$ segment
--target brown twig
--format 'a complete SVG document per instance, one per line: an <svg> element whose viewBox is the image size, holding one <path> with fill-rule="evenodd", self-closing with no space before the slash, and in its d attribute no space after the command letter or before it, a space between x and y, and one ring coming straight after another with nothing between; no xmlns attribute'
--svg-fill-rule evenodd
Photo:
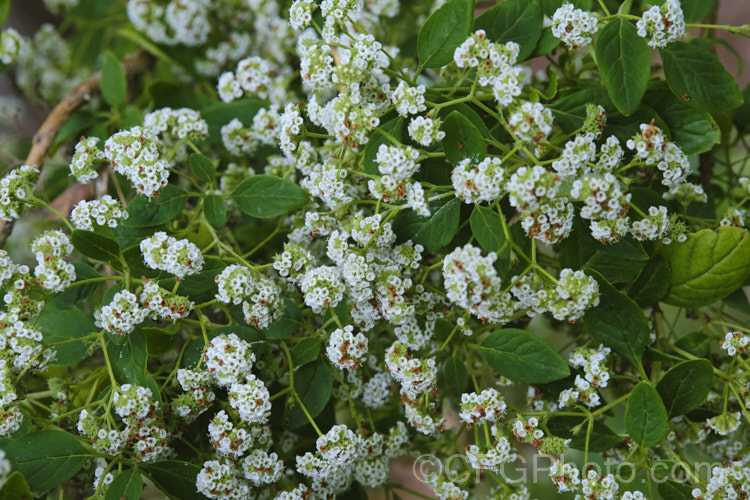
<svg viewBox="0 0 750 500"><path fill-rule="evenodd" d="M35 166L41 171L46 156L51 147L58 132L74 111L87 102L100 90L101 74L97 75L75 87L49 114L33 137L31 149L24 164L31 166ZM145 51L140 49L123 60L123 66L128 78L141 73L148 68L152 60L151 56ZM13 229L14 221L4 223L0 229L0 247L4 246Z"/></svg>

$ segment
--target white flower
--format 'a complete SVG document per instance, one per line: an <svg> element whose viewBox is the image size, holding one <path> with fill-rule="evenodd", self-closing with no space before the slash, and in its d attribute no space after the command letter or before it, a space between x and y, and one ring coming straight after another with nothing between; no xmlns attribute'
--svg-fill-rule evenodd
<svg viewBox="0 0 750 500"><path fill-rule="evenodd" d="M486 158L478 163L467 157L459 163L453 170L451 176L452 185L456 192L456 197L468 204L479 202L486 202L490 203L499 198L502 192L504 170L501 166L501 160L497 158Z"/></svg>
<svg viewBox="0 0 750 500"><path fill-rule="evenodd" d="M574 50L586 46L591 43L592 37L598 31L597 18L593 15L580 9L576 9L571 3L564 3L561 7L556 10L552 18L552 34L557 38L561 39L566 45Z"/></svg>
<svg viewBox="0 0 750 500"><path fill-rule="evenodd" d="M97 327L104 328L110 332L122 335L130 333L134 330L136 326L145 320L150 311L142 306L136 295L126 290L115 293L109 304L105 305L99 310L95 311L94 315Z"/></svg>
<svg viewBox="0 0 750 500"><path fill-rule="evenodd" d="M367 352L368 340L362 333L354 334L354 326L348 325L343 328L336 329L329 337L326 352L329 359L334 366L342 370L356 370L362 361Z"/></svg>
<svg viewBox="0 0 750 500"><path fill-rule="evenodd" d="M205 366L213 383L223 387L227 387L239 382L250 375L255 358L249 343L241 339L234 333L222 334L214 338L205 349L204 354Z"/></svg>
<svg viewBox="0 0 750 500"><path fill-rule="evenodd" d="M163 270L180 278L200 272L204 263L204 258L199 248L194 244L186 239L178 240L161 231L155 233L153 237L141 241L140 247L146 265L152 269Z"/></svg>
<svg viewBox="0 0 750 500"><path fill-rule="evenodd" d="M74 207L71 213L71 221L75 228L90 231L94 231L94 223L101 227L105 227L116 228L119 222L127 219L129 215L119 202L109 195L105 195L99 200L94 200L90 201L82 200Z"/></svg>
<svg viewBox="0 0 750 500"><path fill-rule="evenodd" d="M670 43L680 39L685 35L685 27L684 17L679 0L667 0L660 6L654 6L644 12L642 17L636 24L638 31L638 35L644 38L649 38L648 43L652 48L665 47Z"/></svg>

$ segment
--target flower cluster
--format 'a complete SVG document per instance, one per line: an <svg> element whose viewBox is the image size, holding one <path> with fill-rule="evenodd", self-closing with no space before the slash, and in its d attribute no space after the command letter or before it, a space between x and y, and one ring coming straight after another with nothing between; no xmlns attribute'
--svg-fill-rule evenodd
<svg viewBox="0 0 750 500"><path fill-rule="evenodd" d="M93 231L95 226L102 227L116 228L121 220L126 220L129 214L118 201L109 195L105 195L99 200L94 200L90 201L82 200L74 207L71 213L71 221L76 229Z"/></svg>
<svg viewBox="0 0 750 500"><path fill-rule="evenodd" d="M745 352L748 344L750 344L750 335L737 331L726 333L724 340L721 343L721 348L725 350L729 356L734 356Z"/></svg>
<svg viewBox="0 0 750 500"><path fill-rule="evenodd" d="M149 197L157 196L160 189L167 185L169 176L168 163L161 158L158 145L159 143L154 133L150 129L137 126L130 129L116 133L107 140L104 147L105 158L110 161L114 170L128 179L140 194Z"/></svg>
<svg viewBox="0 0 750 500"><path fill-rule="evenodd" d="M451 179L457 197L466 203L485 202L491 202L498 198L502 192L504 170L501 166L501 160L497 158L486 158L478 163L467 157L452 170Z"/></svg>
<svg viewBox="0 0 750 500"><path fill-rule="evenodd" d="M43 289L53 292L60 292L66 289L77 278L74 266L63 259L73 253L73 246L67 236L61 230L52 230L43 233L36 237L32 243L31 250L35 255L37 262L34 272L37 281Z"/></svg>
<svg viewBox="0 0 750 500"><path fill-rule="evenodd" d="M564 3L561 7L556 10L552 18L552 34L561 40L574 51L590 44L592 40L592 36L598 32L598 19L593 15L580 9L576 9L572 3Z"/></svg>
<svg viewBox="0 0 750 500"><path fill-rule="evenodd" d="M140 242L140 248L146 265L150 268L167 272L180 278L200 272L204 263L203 255L198 247L188 240L178 240L161 231L156 233L150 238L145 239Z"/></svg>
<svg viewBox="0 0 750 500"><path fill-rule="evenodd" d="M33 184L37 179L39 174L39 170L32 166L23 165L11 171L0 179L0 219L4 221L11 221L19 218L22 212L32 206L32 196Z"/></svg>
<svg viewBox="0 0 750 500"><path fill-rule="evenodd" d="M637 23L638 35L648 39L648 44L652 47L664 47L673 42L683 37L686 29L683 12L679 0L667 0L659 6L656 5L644 12L642 17Z"/></svg>

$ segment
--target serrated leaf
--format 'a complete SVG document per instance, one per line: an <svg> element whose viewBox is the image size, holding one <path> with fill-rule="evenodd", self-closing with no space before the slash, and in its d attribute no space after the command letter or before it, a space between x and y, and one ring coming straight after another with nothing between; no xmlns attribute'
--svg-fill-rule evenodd
<svg viewBox="0 0 750 500"><path fill-rule="evenodd" d="M590 270L586 272L595 278L599 287L599 305L588 310L583 318L585 325L593 338L627 359L635 365L639 364L644 349L649 341L650 329L646 318L641 308L631 299L616 289L597 272Z"/></svg>
<svg viewBox="0 0 750 500"><path fill-rule="evenodd" d="M270 175L255 175L241 182L233 191L232 197L243 212L254 217L263 218L269 218L285 214L307 204L309 200L307 192L298 185L290 180Z"/></svg>
<svg viewBox="0 0 750 500"><path fill-rule="evenodd" d="M294 372L294 388L313 419L317 417L325 407L331 397L333 382L333 377L326 363L321 360L317 360L301 367ZM285 418L289 419L289 429L298 429L308 423L307 417L297 404L291 406L287 405L284 409Z"/></svg>
<svg viewBox="0 0 750 500"><path fill-rule="evenodd" d="M196 485L196 478L201 469L199 466L186 462L174 460L170 460L144 465L148 473L158 488L172 497L182 500L205 500L207 497L198 492Z"/></svg>
<svg viewBox="0 0 750 500"><path fill-rule="evenodd" d="M622 114L629 116L637 109L646 90L650 74L651 54L646 40L638 35L636 27L629 20L618 18L607 23L599 32L596 43L596 60L602 80L613 103Z"/></svg>
<svg viewBox="0 0 750 500"><path fill-rule="evenodd" d="M226 205L223 199L220 195L209 195L204 198L203 208L206 219L211 226L217 230L221 229L225 226L227 218L226 213Z"/></svg>
<svg viewBox="0 0 750 500"><path fill-rule="evenodd" d="M391 145L392 141L387 137L378 131L374 131L369 138L364 150L364 155L363 164L365 172L369 174L376 175L380 174L376 160L379 147L384 144ZM402 140L403 136L403 118L399 116L382 124L379 128L384 132L388 134L397 140Z"/></svg>
<svg viewBox="0 0 750 500"><path fill-rule="evenodd" d="M698 232L689 234L686 241L681 243L674 242L663 247L661 252L668 260L672 271L671 286L668 295L662 300L669 304L684 307L700 307L722 299L741 286L750 274L750 237L745 229L731 226L714 229L705 229Z"/></svg>
<svg viewBox="0 0 750 500"><path fill-rule="evenodd" d="M671 273L668 261L661 255L657 255L649 261L636 278L628 291L628 295L637 303L643 307L651 305L662 299L668 293Z"/></svg>
<svg viewBox="0 0 750 500"><path fill-rule="evenodd" d="M524 330L510 328L492 332L480 345L475 347L482 355L493 369L501 375L513 381L529 383L546 383L566 377L570 374L569 367L563 358L548 344L534 335Z"/></svg>
<svg viewBox="0 0 750 500"><path fill-rule="evenodd" d="M705 400L711 390L713 381L713 368L710 361L703 359L685 361L674 366L663 375L657 384L656 388L665 405L669 418L685 414L699 407Z"/></svg>
<svg viewBox="0 0 750 500"><path fill-rule="evenodd" d="M559 415L552 415L547 421L547 426L551 434L567 439L571 439L570 447L574 449L585 450L586 444L587 420L582 417ZM624 440L602 422L595 420L593 426L588 445L589 452L604 452L609 450Z"/></svg>
<svg viewBox="0 0 750 500"><path fill-rule="evenodd" d="M291 351L293 366L298 367L313 361L318 357L322 346L320 341L314 338L305 338L294 346Z"/></svg>
<svg viewBox="0 0 750 500"><path fill-rule="evenodd" d="M733 77L719 60L717 55L704 45L697 43L675 42L660 50L666 79L669 86L675 96L693 107L713 113L730 111L743 104L743 96L737 83Z"/></svg>
<svg viewBox="0 0 750 500"><path fill-rule="evenodd" d="M628 399L625 416L625 426L628 433L639 446L650 447L657 445L664 437L668 430L668 419L665 407L657 391L647 381L641 381L633 388Z"/></svg>
<svg viewBox="0 0 750 500"><path fill-rule="evenodd" d="M216 177L216 171L212 161L204 155L196 153L192 153L189 157L189 165L191 170L198 179L209 184L214 181Z"/></svg>
<svg viewBox="0 0 750 500"><path fill-rule="evenodd" d="M442 141L446 156L453 165L457 165L461 161L466 158L470 158L474 161L480 161L484 158L486 150L486 145L481 133L479 130L471 121L458 111L453 111L446 118L443 123L442 128L445 132L445 136Z"/></svg>
<svg viewBox="0 0 750 500"><path fill-rule="evenodd" d="M76 250L88 257L94 260L103 261L115 260L119 259L119 248L116 242L112 239L91 231L74 229L71 236L72 243Z"/></svg>
<svg viewBox="0 0 750 500"><path fill-rule="evenodd" d="M125 71L121 62L111 51L104 52L104 62L101 73L101 81L100 85L102 97L113 108L119 108L125 101L127 90L127 80Z"/></svg>
<svg viewBox="0 0 750 500"><path fill-rule="evenodd" d="M446 382L453 393L457 394L461 394L465 391L468 381L469 376L464 362L458 355L454 354L445 363L443 369L443 374Z"/></svg>
<svg viewBox="0 0 750 500"><path fill-rule="evenodd" d="M501 215L495 211L477 204L470 215L470 226L475 237L484 250L488 252L497 252L502 248L506 241L501 220Z"/></svg>
<svg viewBox="0 0 750 500"><path fill-rule="evenodd" d="M106 493L105 500L140 500L143 488L143 481L140 472L135 469L128 469L117 474L108 487Z"/></svg>
<svg viewBox="0 0 750 500"><path fill-rule="evenodd" d="M420 30L417 42L417 50L421 67L432 68L439 68L451 62L456 48L469 36L473 17L474 0L450 0L430 15Z"/></svg>
<svg viewBox="0 0 750 500"><path fill-rule="evenodd" d="M89 453L80 441L70 433L58 430L43 430L27 434L19 438L11 440L4 448L7 459L11 461L13 470L21 473L31 485L31 490L40 492L53 488L74 476L93 455Z"/></svg>
<svg viewBox="0 0 750 500"><path fill-rule="evenodd" d="M421 226L414 237L414 241L424 246L427 251L436 251L446 245L452 240L456 233L458 228L460 216L460 202L456 199L452 199L431 214L431 215Z"/></svg>
<svg viewBox="0 0 750 500"><path fill-rule="evenodd" d="M524 61L532 54L542 34L543 22L543 14L540 2L536 0L507 0L487 10L475 19L473 25L473 31L481 29L485 30L488 39L494 42L503 43L512 41L519 44L520 48L518 58L518 62Z"/></svg>

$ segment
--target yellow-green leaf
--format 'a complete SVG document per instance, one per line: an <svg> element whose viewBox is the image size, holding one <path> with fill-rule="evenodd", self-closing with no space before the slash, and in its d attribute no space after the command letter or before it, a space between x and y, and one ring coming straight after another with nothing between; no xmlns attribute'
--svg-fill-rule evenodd
<svg viewBox="0 0 750 500"><path fill-rule="evenodd" d="M662 253L668 260L672 271L670 291L663 301L669 304L685 307L698 307L707 305L722 299L741 286L750 273L750 238L746 230L738 227L721 227L715 230L706 229L690 234L685 242L671 244L663 247Z"/></svg>

